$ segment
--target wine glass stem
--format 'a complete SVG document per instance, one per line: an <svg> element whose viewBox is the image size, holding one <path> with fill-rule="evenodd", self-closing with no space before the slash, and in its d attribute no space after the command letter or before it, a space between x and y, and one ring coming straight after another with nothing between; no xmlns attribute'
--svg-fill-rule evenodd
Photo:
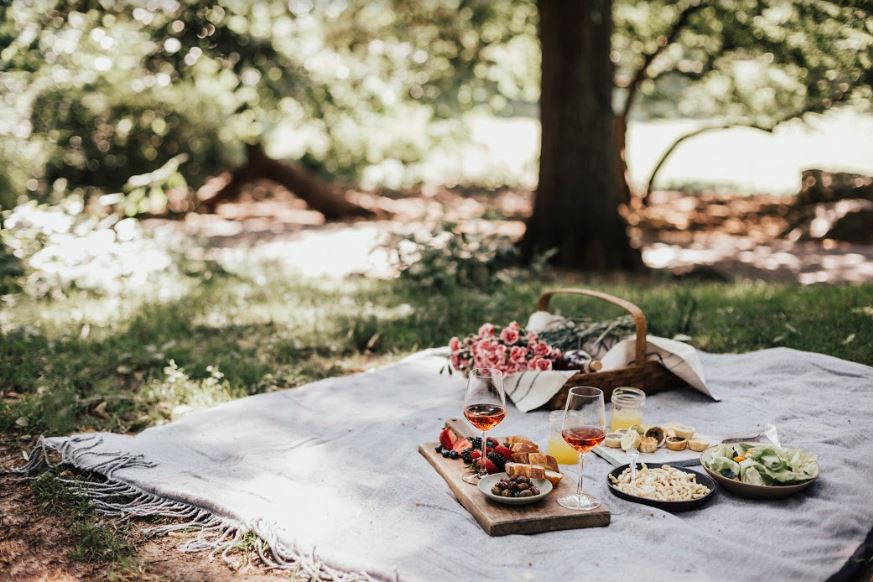
<svg viewBox="0 0 873 582"><path fill-rule="evenodd" d="M584 453L579 452L578 471L578 481L576 494L580 501L580 503L584 495L583 490L583 465Z"/></svg>
<svg viewBox="0 0 873 582"><path fill-rule="evenodd" d="M487 449L486 431L482 429L482 447L480 461L480 468L479 472L480 476L484 477L487 473L486 461L487 457L486 453Z"/></svg>

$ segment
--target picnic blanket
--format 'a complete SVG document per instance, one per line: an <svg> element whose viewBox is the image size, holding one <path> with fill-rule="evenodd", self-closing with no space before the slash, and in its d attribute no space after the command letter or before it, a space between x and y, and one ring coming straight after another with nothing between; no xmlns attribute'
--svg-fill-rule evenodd
<svg viewBox="0 0 873 582"><path fill-rule="evenodd" d="M148 429L135 437L101 433L45 439L26 467L34 471L44 459L39 452L59 450L65 462L106 475L105 483L69 482L110 515L171 515L184 525L198 527L200 534L182 549L225 552L243 532L254 531L265 560L309 574L331 570L337 579L384 578L406 580L807 580L844 579L850 572L848 564L873 527L873 368L821 355L780 348L739 355L700 355L708 380L723 399L717 404L696 390L684 389L660 393L647 399L647 421L679 420L697 427L732 433L771 421L778 427L782 441L818 453L822 478L807 492L782 501L748 501L721 491L707 508L676 515L619 500L606 491L605 476L611 466L592 455L586 463L585 487L617 512L609 527L490 538L486 535L416 450L417 444L434 440L445 419L459 414L463 399L463 381L436 373L445 361L427 350L392 366L352 376L327 379L304 387L249 397L193 414L172 424ZM546 411L521 414L512 409L497 434L527 434L543 443L547 432Z"/></svg>

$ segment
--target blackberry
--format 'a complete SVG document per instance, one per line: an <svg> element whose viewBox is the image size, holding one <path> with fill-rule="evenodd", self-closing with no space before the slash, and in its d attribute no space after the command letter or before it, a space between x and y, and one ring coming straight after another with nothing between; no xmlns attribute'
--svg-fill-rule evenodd
<svg viewBox="0 0 873 582"><path fill-rule="evenodd" d="M496 438L488 437L486 443L487 441L487 447L492 448L498 446L499 443ZM480 447L481 445L481 438L480 440Z"/></svg>
<svg viewBox="0 0 873 582"><path fill-rule="evenodd" d="M473 437L471 440L471 445L473 449L477 450L481 450L482 442L482 441L481 437Z"/></svg>
<svg viewBox="0 0 873 582"><path fill-rule="evenodd" d="M493 462L499 472L503 472L505 469L505 465L506 461L504 457L498 453L492 452L487 455L487 458Z"/></svg>
<svg viewBox="0 0 873 582"><path fill-rule="evenodd" d="M461 457L464 463L469 465L473 463L472 455L471 451L469 449L461 453Z"/></svg>

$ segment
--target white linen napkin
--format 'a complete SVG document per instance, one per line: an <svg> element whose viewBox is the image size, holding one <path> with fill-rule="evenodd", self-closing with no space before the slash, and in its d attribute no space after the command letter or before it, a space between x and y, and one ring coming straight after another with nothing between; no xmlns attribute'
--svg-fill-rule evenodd
<svg viewBox="0 0 873 582"><path fill-rule="evenodd" d="M506 393L519 410L526 413L541 406L550 400L578 370L568 370L566 371L528 371L509 375L505 377L504 386Z"/></svg>
<svg viewBox="0 0 873 582"><path fill-rule="evenodd" d="M720 398L710 391L707 385L702 366L696 350L693 346L682 342L652 335L646 335L647 344L646 353L647 360L658 360L664 367L696 389L714 400L719 402ZM603 371L612 370L623 367L634 361L634 355L635 337L629 337L624 339L613 347L602 357Z"/></svg>
<svg viewBox="0 0 873 582"><path fill-rule="evenodd" d="M721 400L708 388L697 352L692 346L675 340L649 335L647 339L646 359L659 361L662 365L694 388L716 401ZM535 409L549 401L577 371L568 371L529 371L507 376L505 387L507 394L518 409L524 413ZM603 365L601 372L623 368L634 361L634 336L630 336L613 345L601 358ZM536 311L529 319L526 330L539 333L566 321L563 317L542 311Z"/></svg>

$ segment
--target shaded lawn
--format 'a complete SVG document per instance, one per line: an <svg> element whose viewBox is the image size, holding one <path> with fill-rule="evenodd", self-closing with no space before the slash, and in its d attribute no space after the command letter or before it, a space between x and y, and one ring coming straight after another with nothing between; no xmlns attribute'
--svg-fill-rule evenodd
<svg viewBox="0 0 873 582"><path fill-rule="evenodd" d="M90 297L76 294L61 300L42 301L18 298L6 310L0 342L0 383L4 391L0 412L0 428L28 442L36 435L98 429L132 432L171 419L178 406L195 408L256 393L296 386L325 377L353 372L393 360L418 349L446 344L451 336L472 332L485 320L504 324L514 319L525 322L542 289L574 283L621 295L641 305L650 320L650 332L663 336L688 335L699 349L716 352L738 352L778 346L817 351L873 366L873 285L807 286L742 282L731 283L559 281L495 284L486 289L424 288L405 282L358 279L320 281L274 277L256 281L243 277L223 275L199 282L184 298L170 302ZM555 299L552 305L565 313L610 317L620 311L593 299Z"/></svg>

